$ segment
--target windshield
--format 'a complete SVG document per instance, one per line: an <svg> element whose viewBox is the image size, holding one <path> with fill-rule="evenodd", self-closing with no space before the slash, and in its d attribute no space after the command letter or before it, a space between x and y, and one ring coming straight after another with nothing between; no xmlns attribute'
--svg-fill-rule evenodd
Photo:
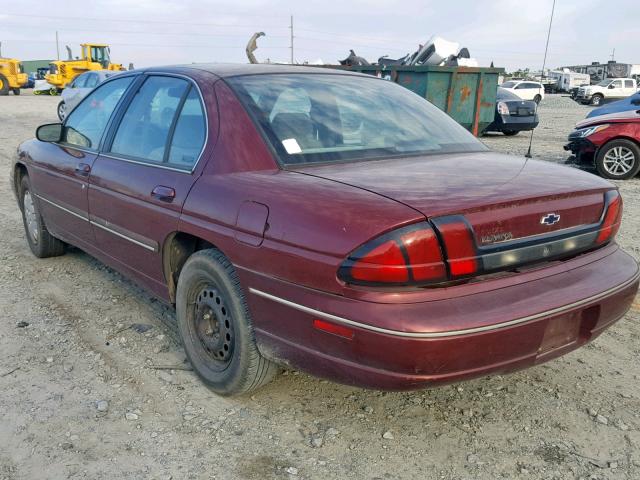
<svg viewBox="0 0 640 480"><path fill-rule="evenodd" d="M605 87L612 83L612 80L603 80L596 85L600 86Z"/></svg>
<svg viewBox="0 0 640 480"><path fill-rule="evenodd" d="M511 81L507 81L502 84L501 87L506 88L513 88L519 82Z"/></svg>
<svg viewBox="0 0 640 480"><path fill-rule="evenodd" d="M283 164L320 163L350 160L361 160L404 155L457 152L483 151L487 148L457 123L430 103L410 91L391 82L372 78L330 74L274 74L230 78L229 82L262 129Z"/></svg>

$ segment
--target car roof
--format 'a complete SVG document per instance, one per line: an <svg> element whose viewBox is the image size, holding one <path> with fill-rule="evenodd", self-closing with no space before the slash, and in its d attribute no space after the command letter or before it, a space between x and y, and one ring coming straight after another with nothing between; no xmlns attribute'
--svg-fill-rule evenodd
<svg viewBox="0 0 640 480"><path fill-rule="evenodd" d="M290 74L294 73L317 74L336 74L371 77L370 75L366 75L341 69L302 65L278 64L243 64L221 63L203 63L201 64L193 64L159 67L151 67L140 70L146 71L163 72L170 72L187 69L194 69L208 72L222 78L226 78L247 75L278 74Z"/></svg>

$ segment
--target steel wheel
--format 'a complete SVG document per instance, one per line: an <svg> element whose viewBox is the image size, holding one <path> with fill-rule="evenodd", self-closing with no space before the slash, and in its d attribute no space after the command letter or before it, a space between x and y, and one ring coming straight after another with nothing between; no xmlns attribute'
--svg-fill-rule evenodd
<svg viewBox="0 0 640 480"><path fill-rule="evenodd" d="M23 198L24 211L27 228L27 233L31 238L34 243L38 243L40 237L38 223L37 215L34 204L33 199L29 191L26 191Z"/></svg>
<svg viewBox="0 0 640 480"><path fill-rule="evenodd" d="M190 320L189 331L199 348L198 354L204 357L215 370L224 370L232 359L235 341L233 327L233 320L221 294L214 288L207 286L200 291L189 313Z"/></svg>
<svg viewBox="0 0 640 480"><path fill-rule="evenodd" d="M192 254L184 265L179 275L176 293L176 320L186 355L197 374L209 388L220 395L235 395L248 392L268 382L278 372L278 367L262 356L257 346L250 314L235 270L227 258L217 249L205 249Z"/></svg>
<svg viewBox="0 0 640 480"><path fill-rule="evenodd" d="M632 170L636 163L636 159L633 151L623 146L617 146L608 150L604 156L603 165L605 170L612 175L619 176L626 174Z"/></svg>

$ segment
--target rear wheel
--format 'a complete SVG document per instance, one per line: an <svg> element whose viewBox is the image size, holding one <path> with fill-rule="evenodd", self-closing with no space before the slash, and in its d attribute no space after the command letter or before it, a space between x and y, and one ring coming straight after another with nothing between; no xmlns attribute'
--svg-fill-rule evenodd
<svg viewBox="0 0 640 480"><path fill-rule="evenodd" d="M0 95L4 96L8 95L9 91L9 84L7 79L4 75L0 74Z"/></svg>
<svg viewBox="0 0 640 480"><path fill-rule="evenodd" d="M256 346L252 322L241 287L233 266L221 252L215 249L207 249L195 253L186 262L179 276L176 295L176 311L178 326L186 354L197 374L210 389L219 395L235 395L245 393L266 384L278 371L277 365L262 357Z"/></svg>
<svg viewBox="0 0 640 480"><path fill-rule="evenodd" d="M603 99L603 96L600 94L594 94L591 99L590 102L591 105L597 106L601 104Z"/></svg>
<svg viewBox="0 0 640 480"><path fill-rule="evenodd" d="M510 130L503 130L502 133L506 136L514 136L518 134L519 132L520 131Z"/></svg>
<svg viewBox="0 0 640 480"><path fill-rule="evenodd" d="M609 142L599 149L596 159L596 168L599 174L604 177L610 179L626 180L635 176L640 169L640 149L638 145L628 140L620 139Z"/></svg>
<svg viewBox="0 0 640 480"><path fill-rule="evenodd" d="M57 114L60 120L63 121L65 117L66 113L66 105L64 101L60 101L57 108Z"/></svg>
<svg viewBox="0 0 640 480"><path fill-rule="evenodd" d="M535 103L539 104L542 99L542 98L540 94L539 94L535 95L535 96L533 100Z"/></svg>
<svg viewBox="0 0 640 480"><path fill-rule="evenodd" d="M61 241L50 234L47 229L41 216L35 196L32 191L28 176L23 176L21 183L21 193L20 197L23 222L28 243L31 250L34 255L39 258L44 258L62 255L65 250L65 244Z"/></svg>

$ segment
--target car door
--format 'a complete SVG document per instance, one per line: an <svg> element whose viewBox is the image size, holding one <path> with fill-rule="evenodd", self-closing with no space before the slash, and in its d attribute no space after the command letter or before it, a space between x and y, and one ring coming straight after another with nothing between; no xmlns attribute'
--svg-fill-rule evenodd
<svg viewBox="0 0 640 480"><path fill-rule="evenodd" d="M90 218L98 247L118 264L119 269L128 272L149 289L162 296L166 296L162 258L162 247L166 238L176 230L183 203L198 174L197 165L206 141L207 123L203 102L197 86L190 79L165 75L148 75L128 105L118 114L103 153L98 157L92 170L89 192L89 206Z"/></svg>
<svg viewBox="0 0 640 480"><path fill-rule="evenodd" d="M617 79L612 82L609 86L609 91L607 95L605 95L611 98L619 98L624 97L623 81L619 79Z"/></svg>
<svg viewBox="0 0 640 480"><path fill-rule="evenodd" d="M93 242L93 233L88 220L88 179L109 120L121 98L132 81L132 77L124 77L105 84L97 89L68 116L63 125L62 141L58 143L38 142L31 156L30 178L47 226L53 233L79 247L90 246Z"/></svg>

